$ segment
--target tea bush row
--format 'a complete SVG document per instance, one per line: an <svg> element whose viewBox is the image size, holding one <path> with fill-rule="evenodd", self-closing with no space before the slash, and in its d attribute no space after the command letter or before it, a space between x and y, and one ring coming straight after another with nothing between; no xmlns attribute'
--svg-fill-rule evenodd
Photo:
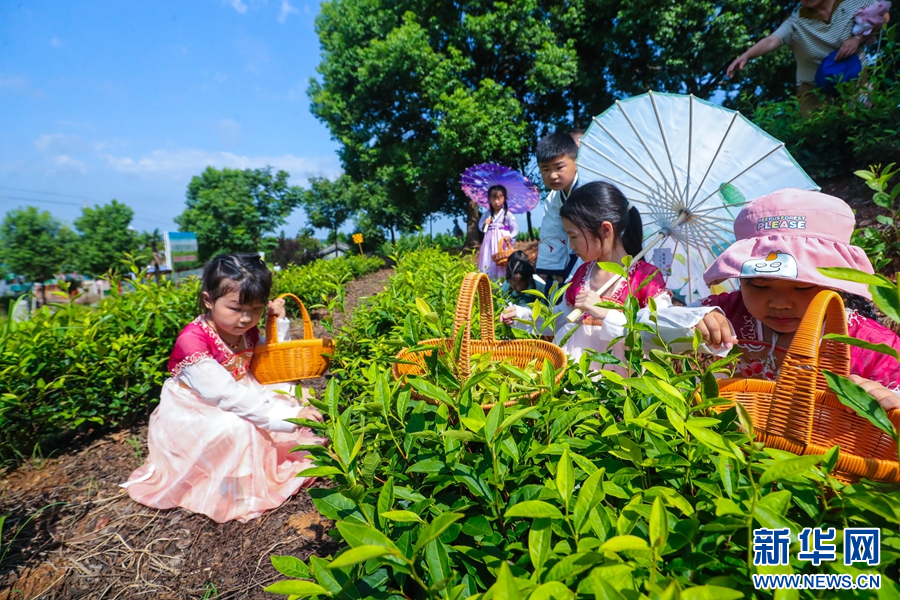
<svg viewBox="0 0 900 600"><path fill-rule="evenodd" d="M272 296L290 292L298 297L308 306L320 304L328 298L335 296L346 282L376 271L384 266L382 258L359 255L350 255L328 260L321 259L305 265L292 265L277 273L273 283Z"/></svg>
<svg viewBox="0 0 900 600"><path fill-rule="evenodd" d="M120 295L115 284L112 295L93 307L67 303L42 307L26 321L5 320L0 332L0 462L15 463L34 454L50 452L78 432L127 424L145 413L156 400L162 383L167 376L166 363L178 333L197 313L198 282L192 279L178 287L168 280L158 285L140 280L133 283L134 290ZM346 281L383 267L382 259L354 256L330 261L321 260L302 267L285 269L274 277L274 290L292 290L310 304L322 302L322 295L338 295Z"/></svg>
<svg viewBox="0 0 900 600"><path fill-rule="evenodd" d="M272 556L273 565L290 579L273 584L266 590L293 598L384 599L615 599L662 598L675 600L769 598L772 592L754 591L752 574L831 573L858 575L862 567L843 565L841 539L844 527L881 527L881 562L865 571L883 574L880 598L897 598L900 551L900 495L895 487L864 482L846 486L830 475L840 453L837 446L821 456L799 457L752 442L753 425L745 411L732 408L719 415L709 409L720 402L716 374L729 371L731 358L706 366L698 355L679 356L657 349L644 356L639 335L630 333L623 376L608 369L619 361L608 355L592 356L606 367L600 380L587 355L569 367L559 385L548 362L539 378L540 393L533 405L482 410L480 392L504 399L511 389L504 381L487 391L445 373L401 384L392 378L390 356L398 349L450 331L459 283L469 266L426 250L401 257L387 291L375 297L338 339L337 375L318 404L326 418L324 424L310 423L333 441L329 447L304 447L316 457L316 467L302 474L331 478L334 486L309 490L317 508L336 525L330 534L345 546L335 557ZM779 567L753 567L753 528L788 528L796 535L805 527L836 527L837 560L815 567L799 559L796 540L790 548L790 564ZM625 310L634 333L645 327L635 323L636 301L630 297ZM816 591L776 593L775 598L820 597ZM841 591L843 598L875 598L868 590ZM414 389L440 401L432 404L413 398Z"/></svg>

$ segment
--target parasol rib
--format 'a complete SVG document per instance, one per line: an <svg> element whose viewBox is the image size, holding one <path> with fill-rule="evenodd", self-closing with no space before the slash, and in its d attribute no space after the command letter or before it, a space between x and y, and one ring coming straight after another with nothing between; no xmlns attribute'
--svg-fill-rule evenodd
<svg viewBox="0 0 900 600"><path fill-rule="evenodd" d="M702 189L704 184L723 147L725 142L729 135L737 118L738 113L734 113L726 131L721 140L717 148L715 153L710 161L706 171L697 188L687 205L689 207L694 205L694 201Z"/></svg>
<svg viewBox="0 0 900 600"><path fill-rule="evenodd" d="M730 184L760 163L779 150L785 145L780 142L777 146L760 158L746 168L728 181L720 185L717 189L697 204L702 205L707 200L717 193L726 186Z"/></svg>
<svg viewBox="0 0 900 600"><path fill-rule="evenodd" d="M657 169L657 170L661 176L663 172L654 155L649 148L643 137L636 127L633 122L624 109L623 105L620 101L616 100L616 104L619 108L621 113L628 123ZM663 176L663 184L667 191L669 190L669 183Z"/></svg>
<svg viewBox="0 0 900 600"><path fill-rule="evenodd" d="M634 154L623 144L619 140L606 126L599 121L597 117L593 117L593 122L597 124L634 162L636 164L644 171L657 186L661 185L654 176ZM599 154L600 152L582 140L582 144L590 148Z"/></svg>
<svg viewBox="0 0 900 600"><path fill-rule="evenodd" d="M608 175L600 172L586 165L581 165L577 168L587 170L600 176L605 180L630 189L634 191L639 193L643 193L643 191L631 185L624 182L619 181Z"/></svg>
<svg viewBox="0 0 900 600"><path fill-rule="evenodd" d="M671 151L668 144L667 137L662 124L662 120L658 110L654 93L650 90L649 94L652 106L657 120L657 124L662 138L673 176L676 197L680 197L681 195L678 178L675 169Z"/></svg>
<svg viewBox="0 0 900 600"><path fill-rule="evenodd" d="M684 192L684 197L682 200L683 205L687 206L687 197L690 191L692 152L692 141L693 119L693 114L694 98L693 94L689 94L689 134L688 141L687 164L687 179Z"/></svg>
<svg viewBox="0 0 900 600"><path fill-rule="evenodd" d="M602 152L583 140L582 141L582 145L590 149L626 174L646 187L652 194L653 188L646 183L639 177ZM658 186L659 184L648 172L648 174Z"/></svg>

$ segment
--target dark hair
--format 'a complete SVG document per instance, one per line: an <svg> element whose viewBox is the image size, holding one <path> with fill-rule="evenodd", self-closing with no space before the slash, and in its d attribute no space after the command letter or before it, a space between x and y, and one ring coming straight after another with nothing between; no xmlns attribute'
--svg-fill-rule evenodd
<svg viewBox="0 0 900 600"><path fill-rule="evenodd" d="M534 267L529 260L525 252L520 250L512 253L508 258L506 273L507 282L516 277L523 277L525 280L532 281L535 271Z"/></svg>
<svg viewBox="0 0 900 600"><path fill-rule="evenodd" d="M490 187L487 191L487 196L489 201L491 194L495 191L499 191L503 194L504 198L504 203L503 207L506 212L509 212L508 205L508 196L507 189L502 185L497 184ZM493 207L490 206L488 207L493 215Z"/></svg>
<svg viewBox="0 0 900 600"><path fill-rule="evenodd" d="M845 307L854 310L864 317L880 322L873 303L865 298L864 297L846 292L842 292L841 294L843 298Z"/></svg>
<svg viewBox="0 0 900 600"><path fill-rule="evenodd" d="M205 265L201 279L201 293L198 304L201 313L206 312L202 294L206 292L211 303L235 290L239 290L239 302L245 305L266 304L272 287L272 274L258 254L245 253L219 254Z"/></svg>
<svg viewBox="0 0 900 600"><path fill-rule="evenodd" d="M594 181L581 186L574 190L560 209L560 216L569 220L579 228L599 240L603 222L609 222L613 227L614 235L621 237L624 248L629 255L634 256L641 252L643 231L642 221L639 211L634 207L629 208L629 202L617 187L605 181Z"/></svg>
<svg viewBox="0 0 900 600"><path fill-rule="evenodd" d="M550 162L562 155L564 155L573 160L577 159L578 146L571 134L560 131L556 131L540 139L537 145L536 154L538 163Z"/></svg>

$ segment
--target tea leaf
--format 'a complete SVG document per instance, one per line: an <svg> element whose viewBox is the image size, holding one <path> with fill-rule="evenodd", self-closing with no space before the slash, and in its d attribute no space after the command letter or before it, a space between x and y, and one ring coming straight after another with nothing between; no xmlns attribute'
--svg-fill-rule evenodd
<svg viewBox="0 0 900 600"><path fill-rule="evenodd" d="M847 379L827 370L822 370L831 389L835 392L840 402L853 410L859 415L869 421L872 425L893 437L897 436L892 423L879 403L860 386Z"/></svg>
<svg viewBox="0 0 900 600"><path fill-rule="evenodd" d="M379 494L377 502L376 511L382 518L384 514L391 512L394 502L394 477L390 476L383 486ZM382 520L381 524L384 528L384 523Z"/></svg>
<svg viewBox="0 0 900 600"><path fill-rule="evenodd" d="M894 284L884 276L876 274L869 274L855 269L843 267L818 267L818 271L824 275L831 278L859 283L872 286L893 288Z"/></svg>
<svg viewBox="0 0 900 600"><path fill-rule="evenodd" d="M306 578L310 577L309 569L303 561L293 556L287 556L271 555L270 560L274 568L280 573L286 576L298 579Z"/></svg>
<svg viewBox="0 0 900 600"><path fill-rule="evenodd" d="M364 546L366 545L352 548L346 551L333 560L328 566L329 569L338 569L357 564L383 555L393 553L390 549L380 546Z"/></svg>
<svg viewBox="0 0 900 600"><path fill-rule="evenodd" d="M582 484L577 497L573 515L575 528L576 531L580 531L592 510L604 500L605 494L602 483L603 478L605 474L605 468L601 468L589 476Z"/></svg>
<svg viewBox="0 0 900 600"><path fill-rule="evenodd" d="M822 455L808 455L786 460L782 460L777 462L766 470L759 479L759 485L762 486L806 471L810 468L821 463L824 458Z"/></svg>
<svg viewBox="0 0 900 600"><path fill-rule="evenodd" d="M495 583L490 589L493 593L494 600L517 600L521 598L513 576L507 561L502 561L497 579Z"/></svg>
<svg viewBox="0 0 900 600"><path fill-rule="evenodd" d="M591 574L591 581L595 600L625 600L625 598L620 592L600 576L600 569L595 569Z"/></svg>
<svg viewBox="0 0 900 600"><path fill-rule="evenodd" d="M709 585L687 588L681 592L681 600L736 600L744 598L744 593L733 589Z"/></svg>
<svg viewBox="0 0 900 600"><path fill-rule="evenodd" d="M832 340L884 354L890 355L896 359L900 360L900 354L892 347L886 344L869 342L854 337L837 334L825 334L822 339Z"/></svg>
<svg viewBox="0 0 900 600"><path fill-rule="evenodd" d="M334 475L343 473L344 472L335 467L327 466L321 467L313 467L302 471L297 474L298 477L313 477Z"/></svg>
<svg viewBox="0 0 900 600"><path fill-rule="evenodd" d="M534 590L528 598L528 600L572 600L576 595L562 583L557 581L543 584Z"/></svg>
<svg viewBox="0 0 900 600"><path fill-rule="evenodd" d="M835 445L825 453L821 466L822 470L830 474L834 468L838 461L840 453L840 445Z"/></svg>
<svg viewBox="0 0 900 600"><path fill-rule="evenodd" d="M352 456L353 448L351 444L353 440L352 435L345 423L339 419L335 427L334 447L342 466L349 467L352 460Z"/></svg>
<svg viewBox="0 0 900 600"><path fill-rule="evenodd" d="M540 572L550 553L552 533L551 530L551 519L539 518L533 521L530 529L528 538L529 544L529 555L536 572Z"/></svg>
<svg viewBox="0 0 900 600"><path fill-rule="evenodd" d="M429 524L423 529L421 534L415 545L414 553L417 554L430 542L438 537L455 522L466 515L449 512L440 514Z"/></svg>
<svg viewBox="0 0 900 600"><path fill-rule="evenodd" d="M515 517L534 518L536 519L541 518L558 519L565 518L558 508L544 501L536 500L527 500L516 504L511 507L505 512L504 517L508 518Z"/></svg>
<svg viewBox="0 0 900 600"><path fill-rule="evenodd" d="M412 522L425 523L417 514L410 511L402 510L393 510L380 513L381 517L388 520L398 522Z"/></svg>
<svg viewBox="0 0 900 600"><path fill-rule="evenodd" d="M668 540L668 513L660 497L656 497L652 507L649 524L649 532L650 542L653 548L663 548L666 544Z"/></svg>
<svg viewBox="0 0 900 600"><path fill-rule="evenodd" d="M484 427L486 441L492 445L495 438L495 435L504 417L505 408L501 397L501 401L496 403L491 409L487 415Z"/></svg>
<svg viewBox="0 0 900 600"><path fill-rule="evenodd" d="M556 487L565 504L567 512L574 488L575 480L574 470L569 456L568 449L565 449L557 465L556 480Z"/></svg>
<svg viewBox="0 0 900 600"><path fill-rule="evenodd" d="M441 402L449 406L453 405L451 398L444 390L429 382L417 377L411 377L407 379L407 383L422 395Z"/></svg>
<svg viewBox="0 0 900 600"><path fill-rule="evenodd" d="M599 548L603 551L617 552L628 551L637 551L650 549L647 543L644 539L631 535L621 535L612 538L603 543Z"/></svg>
<svg viewBox="0 0 900 600"><path fill-rule="evenodd" d="M336 526L342 537L351 547L372 546L378 546L399 552L397 545L384 534L368 525L361 525L345 522L347 521L338 521Z"/></svg>
<svg viewBox="0 0 900 600"><path fill-rule="evenodd" d="M290 580L292 581L280 581L266 587L262 590L269 593L284 594L289 594L301 597L307 596L320 595L330 596L333 595L320 585L307 581Z"/></svg>

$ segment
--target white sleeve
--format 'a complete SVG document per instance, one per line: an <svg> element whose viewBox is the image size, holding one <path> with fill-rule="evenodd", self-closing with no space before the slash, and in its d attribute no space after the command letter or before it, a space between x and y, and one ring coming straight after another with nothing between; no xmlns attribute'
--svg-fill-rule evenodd
<svg viewBox="0 0 900 600"><path fill-rule="evenodd" d="M657 324L659 338L667 344L676 339L693 336L694 327L702 320L704 316L713 311L724 313L719 307L684 307L668 306L664 308L660 308L658 303L657 308ZM699 350L705 353L722 357L728 354L729 350L723 347L711 350L705 343L700 345ZM638 322L654 327L649 309L645 308L638 312ZM694 348L690 342L681 342L670 346L670 350L675 353L689 351ZM644 331L642 335L646 349L657 345L653 343L653 334ZM734 327L730 323L732 335L736 337Z"/></svg>
<svg viewBox="0 0 900 600"><path fill-rule="evenodd" d="M238 384L227 370L214 359L208 358L183 368L178 378L198 394L202 400L223 410L232 412L248 420L261 429L276 432L291 432L295 430L295 425L284 421L285 418L293 418L297 416L299 409L277 401L264 392L259 391Z"/></svg>
<svg viewBox="0 0 900 600"><path fill-rule="evenodd" d="M292 338L290 331L290 327L291 323L289 318L282 319L276 319L277 335L277 341L279 342L290 341Z"/></svg>

